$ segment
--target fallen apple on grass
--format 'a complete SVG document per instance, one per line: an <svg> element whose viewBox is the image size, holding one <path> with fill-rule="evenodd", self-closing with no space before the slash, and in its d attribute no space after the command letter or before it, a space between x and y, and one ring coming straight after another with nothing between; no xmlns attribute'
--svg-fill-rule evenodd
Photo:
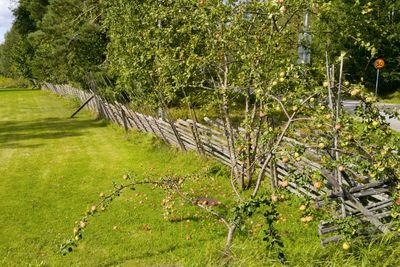
<svg viewBox="0 0 400 267"><path fill-rule="evenodd" d="M316 181L316 183L315 181L313 185L316 189L320 189L322 184L321 183L320 181Z"/></svg>
<svg viewBox="0 0 400 267"><path fill-rule="evenodd" d="M286 188L289 184L288 180L284 180L280 182L280 185L285 188L285 186Z"/></svg>
<svg viewBox="0 0 400 267"><path fill-rule="evenodd" d="M348 242L344 242L342 245L342 248L345 250L349 250L350 248L350 244Z"/></svg>
<svg viewBox="0 0 400 267"><path fill-rule="evenodd" d="M306 206L305 205L301 205L299 208L300 211L302 211L306 210Z"/></svg>

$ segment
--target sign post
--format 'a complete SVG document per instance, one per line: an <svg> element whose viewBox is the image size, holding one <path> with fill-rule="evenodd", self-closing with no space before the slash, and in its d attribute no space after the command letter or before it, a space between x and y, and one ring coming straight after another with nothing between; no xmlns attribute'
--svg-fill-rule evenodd
<svg viewBox="0 0 400 267"><path fill-rule="evenodd" d="M383 58L379 58L375 60L374 65L374 66L377 71L376 84L375 93L376 97L377 97L379 82L379 78L380 70L384 68L385 64L385 62Z"/></svg>

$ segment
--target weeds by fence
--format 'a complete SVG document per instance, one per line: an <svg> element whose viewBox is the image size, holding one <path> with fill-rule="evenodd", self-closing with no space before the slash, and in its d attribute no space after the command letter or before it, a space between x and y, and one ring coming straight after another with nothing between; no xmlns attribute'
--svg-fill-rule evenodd
<svg viewBox="0 0 400 267"><path fill-rule="evenodd" d="M109 103L97 95L74 88L68 85L56 85L45 83L42 89L51 91L61 96L77 98L81 103L85 103L91 98L86 107L103 118L111 121L127 129L136 129L143 132L155 134L166 142L185 151L192 150L211 157L230 167L232 163L229 153L227 138L224 132L223 125L220 121L204 118L205 125L191 120L183 120L179 119L174 122L136 112L127 105L115 102ZM390 231L390 208L393 202L390 196L390 187L381 181L374 181L351 170L346 170L343 174L345 179L343 190L345 197L345 212L359 223L365 224L365 229L360 234L370 233L377 230L384 233ZM324 168L319 162L320 157L317 152L310 149L298 160L284 162L280 159L273 160L267 170L270 176L275 178L277 184L285 180L289 173L296 169L296 172L300 172L306 167L320 171L327 182L320 189L311 184L297 184L289 181L286 189L297 196L310 198L316 201L318 205L322 205L327 201L340 198L340 192L335 192L338 186L333 172ZM321 222L318 229L322 244L339 241L342 237L337 234L341 227L332 222ZM283 140L287 146L295 145L299 141L287 137ZM239 128L235 130L236 135L242 135L244 129ZM243 163L237 160L236 164L243 170Z"/></svg>

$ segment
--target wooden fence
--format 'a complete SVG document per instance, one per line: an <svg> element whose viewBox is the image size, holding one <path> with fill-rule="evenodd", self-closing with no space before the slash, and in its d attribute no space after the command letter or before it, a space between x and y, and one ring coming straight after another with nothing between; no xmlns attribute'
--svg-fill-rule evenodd
<svg viewBox="0 0 400 267"><path fill-rule="evenodd" d="M168 121L143 114L132 110L126 105L117 102L109 103L99 96L74 88L68 85L56 85L45 83L42 89L51 91L62 96L77 98L81 103L85 103L88 99L92 97L91 101L87 103L87 108L96 113L101 117L111 121L127 129L136 129L143 132L154 134L170 144L183 150L194 150L211 157L228 166L231 165L227 140L221 122L204 117L205 124L187 120ZM345 198L345 208L348 216L353 216L361 223L366 223L366 228L360 234L371 231L369 229L377 230L385 233L390 230L389 220L390 216L390 208L393 202L390 196L390 187L379 181L374 181L351 170L346 170L343 190ZM273 170L267 168L267 173L275 174L277 181L285 181L294 168L298 173L305 169L312 169L319 170L328 182L321 188L316 188L310 184L304 184L300 185L290 181L287 189L292 193L298 196L314 199L318 205L324 205L324 199L339 199L339 192L335 192L335 176L333 172L326 169L318 163L320 158L316 151L308 149L301 159L288 162L276 161ZM319 226L319 232L322 244L339 241L342 237L337 234L341 227L332 223L321 222ZM296 145L297 141L286 137L284 141L287 146ZM235 133L241 134L242 129L238 128ZM241 166L241 162L236 163Z"/></svg>

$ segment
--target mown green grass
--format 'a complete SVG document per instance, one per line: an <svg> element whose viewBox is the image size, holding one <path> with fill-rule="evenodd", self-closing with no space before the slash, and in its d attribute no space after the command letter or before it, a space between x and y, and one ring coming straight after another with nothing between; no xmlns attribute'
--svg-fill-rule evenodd
<svg viewBox="0 0 400 267"><path fill-rule="evenodd" d="M133 133L126 135L119 129L102 121L97 120L87 112L83 112L75 119L68 119L76 104L43 92L28 90L0 90L0 157L1 197L0 207L1 213L0 262L2 266L7 265L45 264L64 266L68 264L87 266L116 264L131 260L135 261L164 263L179 262L181 257L188 252L193 244L202 240L203 246L202 251L211 245L218 244L220 233L209 232L204 222L193 223L167 224L162 223L161 193L145 187L137 190L148 195L143 205L138 205L139 198L130 193L113 203L112 209L90 222L83 241L78 249L70 255L63 257L58 254L58 246L66 239L71 237L74 222L82 216L87 206L98 201L99 192L111 189L113 180L121 181L122 175L128 172L141 176L146 175L156 177L173 174L187 174L197 172L209 163L191 153L180 153L161 144L148 135ZM185 239L185 232L190 232L197 229L192 242ZM146 222L153 230L147 233L142 227ZM113 230L113 226L118 226L117 230Z"/></svg>
<svg viewBox="0 0 400 267"><path fill-rule="evenodd" d="M223 225L194 207L182 206L177 199L175 205L178 210L173 214L174 221L164 221L161 202L165 195L162 191L149 187L137 187L136 191L125 192L111 204L110 209L91 218L78 247L70 254L63 256L59 253L59 245L72 236L72 229L88 207L99 200L99 193L110 191L113 181L123 182L122 177L126 172L141 179L146 176L156 179L164 176L202 173L208 168L208 174L191 180L186 186L200 196L208 195L219 200L228 207L232 202L232 194L229 189L228 172L218 164L191 153L184 153L168 147L152 136L134 132L126 134L119 128L97 119L93 114L83 110L74 120L68 118L76 106L73 101L62 99L47 92L22 89L0 89L0 215L0 266L217 266L221 265L219 258L224 244L226 231ZM320 247L316 229L316 221L306 224L300 223L299 198L280 202L279 209L283 217L276 225L283 238L288 266L396 266L400 253L399 242L393 239L387 241L379 239L371 245L352 245L351 251L343 251L340 246ZM237 233L230 264L234 266L280 266L274 253L266 251L262 238L264 229L257 223L263 223L261 216L256 216L247 222L246 230Z"/></svg>

